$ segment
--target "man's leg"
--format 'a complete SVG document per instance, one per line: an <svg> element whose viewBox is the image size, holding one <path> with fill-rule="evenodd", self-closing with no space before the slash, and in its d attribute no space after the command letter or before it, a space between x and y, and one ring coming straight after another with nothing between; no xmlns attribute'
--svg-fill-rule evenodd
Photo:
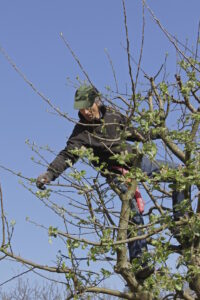
<svg viewBox="0 0 200 300"><path fill-rule="evenodd" d="M130 261L131 263L134 258L138 258L142 256L142 252L146 250L147 252L147 244L146 239L142 239L137 241L129 242L128 245ZM138 209L134 196L133 194L133 198L131 201L130 208L131 206L131 211L130 224L135 224L139 226L142 225L144 225L144 221L142 216ZM143 234L141 230L138 230L137 235L139 236ZM131 231L129 231L128 234L128 238L131 237Z"/></svg>
<svg viewBox="0 0 200 300"><path fill-rule="evenodd" d="M161 161L163 160L157 160L154 162L151 161L147 158L149 157L144 156L142 159L141 166L141 170L146 173L150 177L152 177L153 173L159 173L161 168L165 165L172 169L176 169L180 166L179 165L171 162ZM181 217L185 215L184 209L181 209L180 207L182 202L186 197L185 196L186 193L187 195L187 198L189 198L189 202L191 201L190 196L191 193L189 188L187 192L182 190L179 190L175 188L172 193L172 198L173 210L174 220L179 220L180 218ZM189 205L191 204L189 203L188 203Z"/></svg>

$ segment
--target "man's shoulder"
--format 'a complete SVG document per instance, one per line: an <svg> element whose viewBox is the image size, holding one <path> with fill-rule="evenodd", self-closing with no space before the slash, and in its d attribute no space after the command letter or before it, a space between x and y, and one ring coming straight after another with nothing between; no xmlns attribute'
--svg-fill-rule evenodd
<svg viewBox="0 0 200 300"><path fill-rule="evenodd" d="M87 124L81 122L77 122L74 127L73 129L70 137L75 136L79 134L80 134L87 129L87 125L86 127Z"/></svg>

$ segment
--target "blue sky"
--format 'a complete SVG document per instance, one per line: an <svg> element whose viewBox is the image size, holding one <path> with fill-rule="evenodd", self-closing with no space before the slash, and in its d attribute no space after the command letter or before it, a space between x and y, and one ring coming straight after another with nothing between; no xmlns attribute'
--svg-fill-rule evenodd
<svg viewBox="0 0 200 300"><path fill-rule="evenodd" d="M125 32L123 24L124 20L121 1L117 0L62 0L56 1L40 0L28 1L24 0L8 1L0 1L0 44L30 81L42 92L51 99L55 106L75 117L76 113L73 108L74 87L67 85L67 76L74 82L77 76L83 79L85 78L60 37L60 33L62 32L83 65L93 82L101 92L105 92L105 86L115 87L110 65L106 56L104 49L108 50L114 64L120 88L124 92L126 84L130 85L128 74L127 59L123 46L125 46ZM30 177L36 177L45 169L34 164L31 160L32 153L25 143L26 138L40 145L48 145L57 152L65 146L66 139L70 134L74 125L48 112L49 108L31 89L6 61L5 57L1 53L0 58L0 119L1 137L0 164ZM48 244L48 238L45 232L25 222L26 215L38 222L42 221L49 226L54 220L54 216L48 211L18 183L18 179L0 168L0 180L3 191L6 211L9 219L16 219L16 232L13 240L16 252L30 259L49 262L53 261L56 247ZM188 38L188 44L195 46L199 19L200 4L199 0L157 0L147 2L168 31L179 38L183 43ZM167 51L169 54L168 70L171 77L175 72L175 51L146 11L144 51L142 67L150 75L156 74L164 60ZM142 15L141 0L126 0L131 53L138 60L141 43ZM0 269L0 283L17 272L17 267L7 262ZM52 157L47 155L47 160L51 161Z"/></svg>

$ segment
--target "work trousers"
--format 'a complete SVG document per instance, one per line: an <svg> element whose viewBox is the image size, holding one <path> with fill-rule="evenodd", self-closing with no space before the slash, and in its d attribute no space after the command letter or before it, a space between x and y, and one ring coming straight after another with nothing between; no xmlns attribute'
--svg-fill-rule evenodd
<svg viewBox="0 0 200 300"><path fill-rule="evenodd" d="M152 177L154 173L159 173L163 165L167 165L170 169L177 169L178 165L173 163L160 160L153 162L149 160L147 156L143 156L140 167L142 171L146 173L148 177ZM143 251L147 250L147 243L145 239L141 239L133 242L128 243L128 245L130 260L131 262L135 258L141 257ZM175 189L172 193L172 200L174 220L178 220L184 213L178 208L180 203L184 200L185 196L184 191L178 191ZM132 213L130 219L130 224L133 223L139 226L144 224L144 221L142 215L139 211L133 194L133 198L131 201L131 209ZM119 189L122 194L124 194L129 190L126 184L120 181L119 176L115 175L112 179L112 183ZM143 234L141 230L138 230L137 234L139 236ZM128 237L130 237L130 233L128 233Z"/></svg>

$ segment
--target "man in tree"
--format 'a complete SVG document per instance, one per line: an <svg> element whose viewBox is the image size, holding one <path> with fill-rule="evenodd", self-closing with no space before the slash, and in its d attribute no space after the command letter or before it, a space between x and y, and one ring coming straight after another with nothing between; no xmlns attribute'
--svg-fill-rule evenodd
<svg viewBox="0 0 200 300"><path fill-rule="evenodd" d="M78 155L74 153L74 150L79 149L83 146L93 150L94 156L98 158L92 162L95 167L101 166L101 173L114 190L118 189L118 195L127 193L129 186L129 182L124 179L120 180L129 170L133 170L138 167L150 177L155 172L159 172L161 167L161 161L152 162L145 156L140 155L134 151L132 145L126 142L127 140L133 142L140 141L145 142L145 140L159 138L159 136L153 136L152 132L149 132L148 137L143 134L133 127L130 121L122 114L114 109L102 104L100 95L96 88L90 85L83 85L76 91L75 96L74 108L79 110L79 120L67 142L66 146L57 156L49 166L46 172L38 177L36 183L38 188L43 189L45 185L56 179L70 164L74 164L78 159ZM130 262L134 259L142 256L143 251L147 251L147 243L145 239L140 240L128 243ZM144 224L142 214L133 194L131 204L132 215L130 219L130 224L133 223L139 226ZM153 272L153 268L149 267L148 264L144 264L142 269L135 274L137 279L145 279ZM173 191L172 197L173 199L173 206L176 207L184 198L184 191ZM180 211L174 210L175 220L181 216ZM177 168L171 163L170 168ZM138 235L142 234L139 230Z"/></svg>

